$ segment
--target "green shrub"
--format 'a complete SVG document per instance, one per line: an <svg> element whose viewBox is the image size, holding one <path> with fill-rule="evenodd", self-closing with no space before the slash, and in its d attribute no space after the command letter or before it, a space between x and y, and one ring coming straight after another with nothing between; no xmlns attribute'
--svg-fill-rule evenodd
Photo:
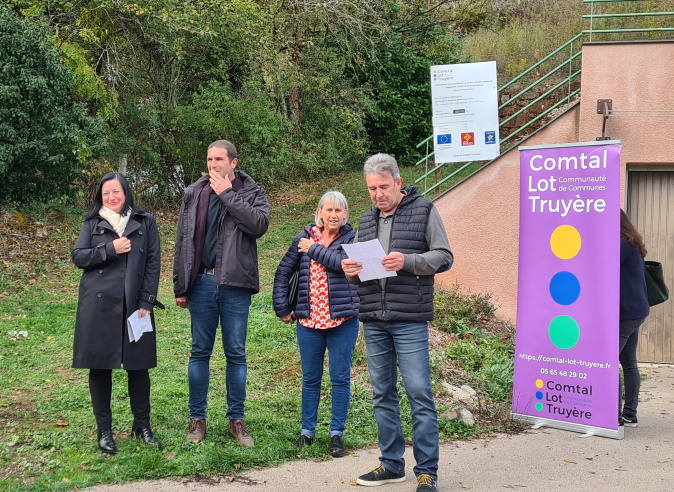
<svg viewBox="0 0 674 492"><path fill-rule="evenodd" d="M449 333L462 333L476 325L479 319L483 317L493 317L496 308L491 302L491 295L487 294L465 294L460 291L458 286L455 286L449 290L442 290L436 291L435 298L435 317L434 324L440 329Z"/></svg>
<svg viewBox="0 0 674 492"><path fill-rule="evenodd" d="M456 286L452 290L436 292L436 314L434 323L439 329L457 335L447 343L444 349L444 356L458 363L480 392L495 402L508 402L511 393L514 366L513 359L514 348L513 339L513 328L509 324L498 321L494 315L495 307L491 304L489 295L475 294L462 294Z"/></svg>
<svg viewBox="0 0 674 492"><path fill-rule="evenodd" d="M186 184L193 182L206 170L206 156L207 146L212 142L219 139L228 139L236 145L239 155L239 168L252 176L261 183L269 184L275 181L277 173L282 173L290 164L290 147L286 137L290 130L290 125L275 111L273 102L262 92L251 91L243 96L234 94L231 88L218 82L214 82L203 88L191 98L190 102L180 107L176 123L177 131L177 159L183 164Z"/></svg>
<svg viewBox="0 0 674 492"><path fill-rule="evenodd" d="M481 388L494 402L506 402L510 401L512 394L514 366L514 361L512 354L502 353L497 353L479 370L477 377Z"/></svg>

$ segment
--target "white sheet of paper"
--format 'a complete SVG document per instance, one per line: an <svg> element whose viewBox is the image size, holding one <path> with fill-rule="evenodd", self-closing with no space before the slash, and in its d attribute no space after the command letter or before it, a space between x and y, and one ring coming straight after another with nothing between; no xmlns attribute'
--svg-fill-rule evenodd
<svg viewBox="0 0 674 492"><path fill-rule="evenodd" d="M386 271L381 263L383 258L386 254L383 249L378 239L368 241L342 245L348 257L362 263L362 270L358 276L361 281L365 281L375 279L379 279L387 277L397 276L396 271Z"/></svg>
<svg viewBox="0 0 674 492"><path fill-rule="evenodd" d="M153 331L150 313L142 318L139 317L139 310L137 310L129 316L127 320L128 333L130 342L138 341L144 333Z"/></svg>

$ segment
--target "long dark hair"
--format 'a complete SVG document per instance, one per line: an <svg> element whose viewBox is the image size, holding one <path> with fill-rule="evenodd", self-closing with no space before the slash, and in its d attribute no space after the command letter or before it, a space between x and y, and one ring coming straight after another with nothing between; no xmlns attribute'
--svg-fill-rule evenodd
<svg viewBox="0 0 674 492"><path fill-rule="evenodd" d="M621 209L620 232L621 238L637 247L642 257L646 257L647 251L642 237L630 221L625 212Z"/></svg>
<svg viewBox="0 0 674 492"><path fill-rule="evenodd" d="M93 204L91 208L84 218L89 219L97 216L102 205L102 186L107 182L114 179L118 180L125 194L125 202L122 209L122 216L125 216L131 208L131 212L132 216L138 210L134 204L132 192L127 180L121 173L113 172L103 176L97 188Z"/></svg>

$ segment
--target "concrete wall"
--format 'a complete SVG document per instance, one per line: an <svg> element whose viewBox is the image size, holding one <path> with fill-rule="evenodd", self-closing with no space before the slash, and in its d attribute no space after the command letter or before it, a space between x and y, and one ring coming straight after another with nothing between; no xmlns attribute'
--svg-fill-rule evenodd
<svg viewBox="0 0 674 492"><path fill-rule="evenodd" d="M506 154L467 181L437 199L435 203L443 218L455 256L455 265L450 271L437 277L439 287L448 287L456 283L466 292L492 294L499 318L516 322L519 209L519 152L515 149ZM614 111L668 110L674 116L674 42L640 42L584 44L583 48L581 90L581 102L520 144L526 146L591 141L602 135L602 116L597 113L597 99L612 99ZM623 143L622 162L623 197L626 167L642 165L657 166L671 165L674 160L674 118L651 112L647 117L622 117L618 115L608 118L606 135Z"/></svg>

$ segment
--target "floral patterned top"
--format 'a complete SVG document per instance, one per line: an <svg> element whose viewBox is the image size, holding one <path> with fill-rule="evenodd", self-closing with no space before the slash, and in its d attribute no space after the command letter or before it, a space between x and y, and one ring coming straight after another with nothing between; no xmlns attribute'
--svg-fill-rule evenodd
<svg viewBox="0 0 674 492"><path fill-rule="evenodd" d="M312 259L310 262L309 283L309 294L310 314L309 318L301 319L298 320L302 326L315 329L329 329L340 325L350 318L346 317L331 319L330 310L327 271L324 266ZM323 228L314 225L311 230L311 236L314 241L325 247L325 243L323 235Z"/></svg>

